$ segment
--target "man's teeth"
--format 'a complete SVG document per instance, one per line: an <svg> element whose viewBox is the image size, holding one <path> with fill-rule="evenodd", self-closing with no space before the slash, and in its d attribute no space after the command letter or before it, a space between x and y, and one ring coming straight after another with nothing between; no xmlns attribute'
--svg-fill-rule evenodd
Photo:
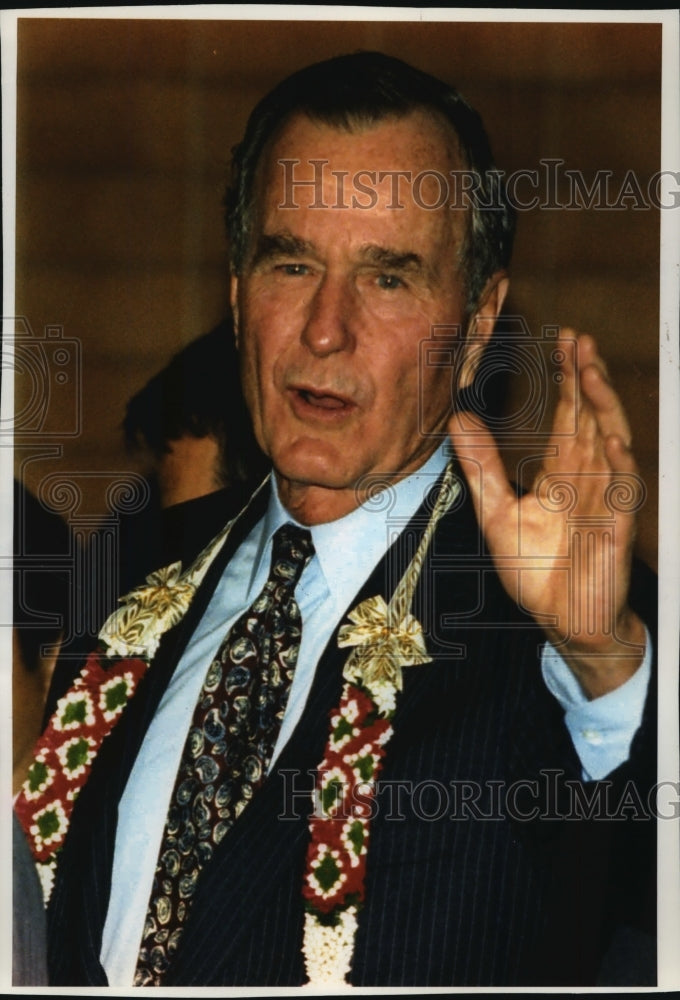
<svg viewBox="0 0 680 1000"><path fill-rule="evenodd" d="M337 409L342 408L346 405L343 400L333 395L316 394L308 391L303 391L302 394L306 401L314 405L327 409Z"/></svg>

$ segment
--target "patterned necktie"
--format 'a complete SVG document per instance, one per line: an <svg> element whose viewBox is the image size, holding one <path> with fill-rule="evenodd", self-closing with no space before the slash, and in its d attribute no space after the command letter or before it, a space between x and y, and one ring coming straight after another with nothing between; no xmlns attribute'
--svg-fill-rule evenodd
<svg viewBox="0 0 680 1000"><path fill-rule="evenodd" d="M310 532L287 523L274 534L270 574L261 594L230 630L210 666L193 715L173 791L157 863L134 981L135 986L160 985L181 936L201 871L211 860L214 850L246 806L266 775L283 717L300 646L301 618L293 591L314 551Z"/></svg>

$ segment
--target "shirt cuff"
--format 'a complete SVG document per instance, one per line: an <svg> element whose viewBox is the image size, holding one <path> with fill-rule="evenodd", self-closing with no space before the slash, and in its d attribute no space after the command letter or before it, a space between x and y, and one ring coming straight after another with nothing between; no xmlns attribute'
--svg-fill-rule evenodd
<svg viewBox="0 0 680 1000"><path fill-rule="evenodd" d="M543 646L541 668L545 684L565 711L565 723L582 764L584 780L597 780L603 778L628 759L632 739L641 722L651 671L652 652L650 635L646 629L646 644L643 662L630 679L614 690L600 697L590 700L584 694L574 674L554 647L548 643Z"/></svg>

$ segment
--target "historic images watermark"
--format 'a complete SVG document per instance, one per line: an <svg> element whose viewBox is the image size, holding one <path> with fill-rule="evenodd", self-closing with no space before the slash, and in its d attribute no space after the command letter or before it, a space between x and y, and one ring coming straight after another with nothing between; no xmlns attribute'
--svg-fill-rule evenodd
<svg viewBox="0 0 680 1000"><path fill-rule="evenodd" d="M94 642L103 621L115 606L120 595L121 519L145 509L152 495L148 481L138 472L117 469L65 470L34 477L35 500L47 510L62 517L69 526L69 545L59 552L39 551L38 540L19 530L12 554L0 556L0 573L17 581L15 605L1 624L37 629L43 624L62 624L63 630L59 649L61 658L82 658L82 641ZM0 418L0 446L13 446L17 480L27 481L29 467L38 468L41 460L63 458L64 443L83 434L83 346L80 339L66 336L63 324L49 324L41 329L33 327L26 316L2 317L2 366L4 375L14 383L15 407ZM69 609L62 623L30 605L31 580L48 569L68 578ZM97 491L105 513L94 516L87 511L86 496ZM14 510L14 522L19 525L27 524L25 510ZM54 650L50 645L41 650L46 654Z"/></svg>
<svg viewBox="0 0 680 1000"><path fill-rule="evenodd" d="M566 776L562 769L543 769L535 777L514 780L488 779L483 782L465 779L452 779L446 782L434 779L411 780L345 781L338 775L319 774L325 780L316 782L317 772L286 769L281 771L283 783L282 807L277 819L292 820L307 816L311 802L315 815L327 815L337 819L355 818L374 819L379 815L388 822L423 821L511 821L526 823L538 820L567 821L646 821L655 819L676 820L680 817L680 783L661 779L650 788L642 788L632 779L622 783L607 779L586 783ZM333 804L328 803L329 788L333 789Z"/></svg>
<svg viewBox="0 0 680 1000"><path fill-rule="evenodd" d="M427 387L426 374L433 369L450 372L451 410L462 407L478 417L498 442L526 437L534 444L558 437L574 436L578 431L579 403L578 390L572 396L569 419L564 418L559 430L549 426L547 420L551 407L551 392L563 383L565 362L576 365L576 337L565 334L557 324L544 324L538 336L532 334L524 316L507 314L495 317L493 337L479 336L474 325L465 334L461 326L440 324L431 326L429 338L421 341L419 349L419 433L424 436L447 436L448 432L433 432L426 427ZM502 410L497 407L494 394L510 375L522 389L509 406L505 400ZM466 367L474 372L461 401L460 387L465 381Z"/></svg>
<svg viewBox="0 0 680 1000"><path fill-rule="evenodd" d="M386 209L403 210L409 197L419 208L430 211L442 208L500 210L503 206L500 192L504 186L506 199L516 211L547 210L602 210L611 211L680 208L680 171L663 170L643 179L630 169L621 178L613 170L601 169L589 173L565 167L566 160L559 158L540 159L538 167L513 171L493 170L496 183L489 184L475 170L459 169L443 172L432 168L417 172L396 169L348 171L328 168L329 160L321 158L306 160L282 158L278 162L282 169L282 199L278 207L283 210L299 208L298 194L302 190L313 193L313 200L305 206L312 209L375 209L381 197L387 198Z"/></svg>
<svg viewBox="0 0 680 1000"><path fill-rule="evenodd" d="M15 412L0 420L0 437L39 440L74 437L82 433L82 346L79 338L65 338L63 325L47 325L42 332L35 332L25 317L2 317L2 367L12 373L17 401Z"/></svg>

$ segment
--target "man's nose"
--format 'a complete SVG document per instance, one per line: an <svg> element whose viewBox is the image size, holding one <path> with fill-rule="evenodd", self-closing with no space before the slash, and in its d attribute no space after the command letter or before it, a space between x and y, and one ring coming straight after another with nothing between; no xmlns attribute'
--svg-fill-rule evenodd
<svg viewBox="0 0 680 1000"><path fill-rule="evenodd" d="M302 334L302 340L314 355L323 356L353 348L354 344L355 313L357 304L355 293L348 281L326 274L318 286L310 303L307 318Z"/></svg>

